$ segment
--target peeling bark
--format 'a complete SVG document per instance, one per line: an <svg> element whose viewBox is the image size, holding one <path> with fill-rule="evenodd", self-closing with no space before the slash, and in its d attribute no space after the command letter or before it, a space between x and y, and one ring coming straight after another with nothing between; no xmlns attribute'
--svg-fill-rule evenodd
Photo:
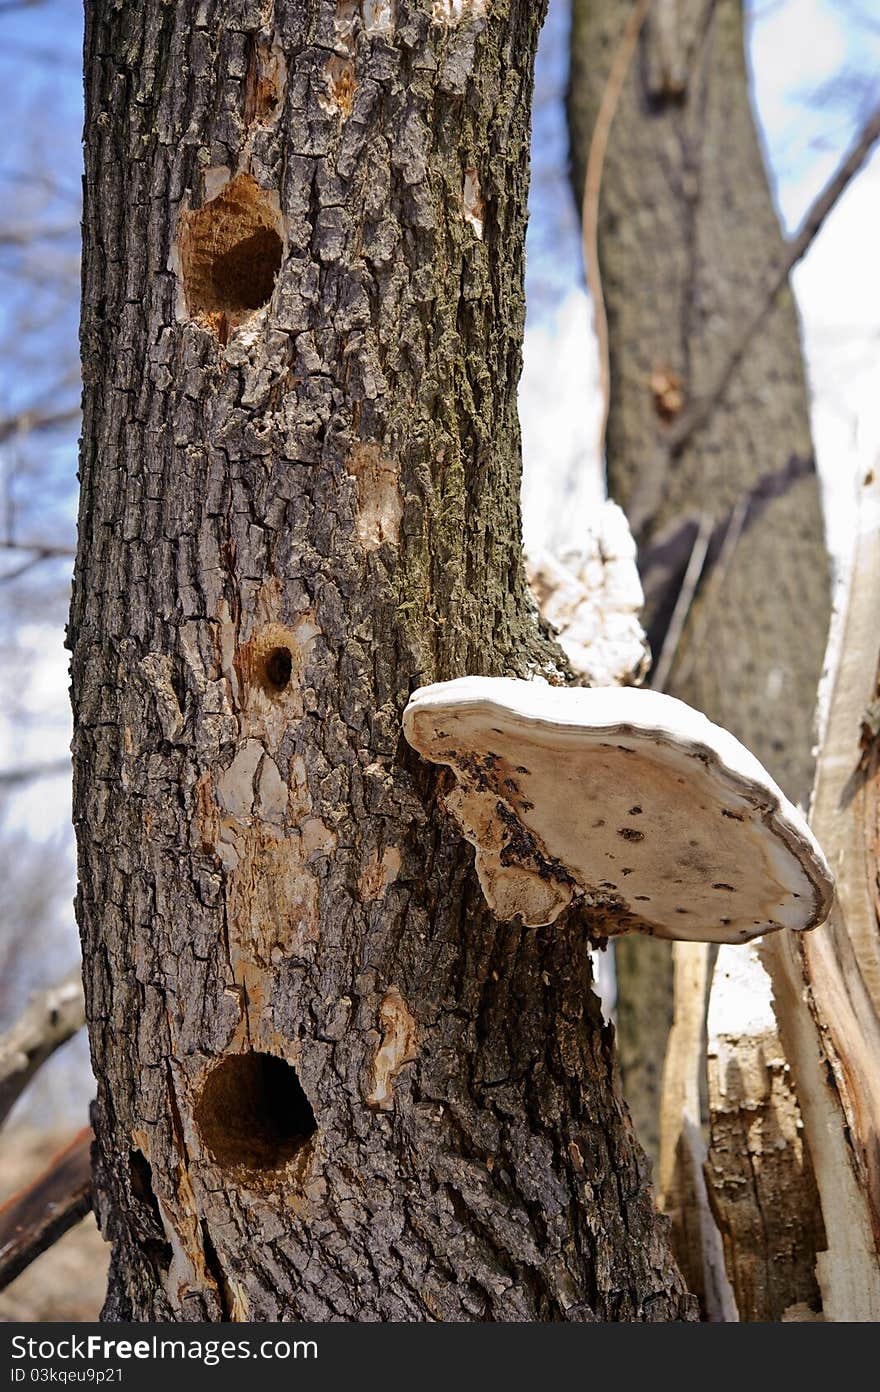
<svg viewBox="0 0 880 1392"><path fill-rule="evenodd" d="M108 1319L660 1320L693 1312L651 1203L644 1162L613 1084L612 1042L592 993L586 927L576 912L538 932L493 923L475 883L472 852L437 805L442 780L402 743L399 716L416 685L464 674L559 672L560 655L538 633L521 571L517 386L523 325L522 280L532 62L543 7L520 0L464 4L211 0L174 6L101 2L88 7L85 241L82 340L85 380L80 541L71 617L80 917L91 1045L98 1080L96 1211L113 1244ZM223 213L222 265L201 263L198 295L184 246L212 206ZM250 189L246 243L230 244L231 200ZM283 251L269 298L265 274L274 226Z"/></svg>
<svg viewBox="0 0 880 1392"><path fill-rule="evenodd" d="M710 1144L705 1169L708 1194L724 1244L726 1264L740 1321L774 1322L792 1318L816 1317L822 1305L815 1274L815 1254L826 1246L820 1203L790 1069L783 1051L773 1013L771 985L754 946L741 949L721 948L716 962L708 1016L708 1105L710 1120Z"/></svg>

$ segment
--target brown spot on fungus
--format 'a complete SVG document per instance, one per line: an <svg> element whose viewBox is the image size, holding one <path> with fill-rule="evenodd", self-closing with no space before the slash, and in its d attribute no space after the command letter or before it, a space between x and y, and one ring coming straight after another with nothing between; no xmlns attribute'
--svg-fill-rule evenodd
<svg viewBox="0 0 880 1392"><path fill-rule="evenodd" d="M631 842L642 842L645 838L645 833L629 827L618 828L617 834L622 838Z"/></svg>

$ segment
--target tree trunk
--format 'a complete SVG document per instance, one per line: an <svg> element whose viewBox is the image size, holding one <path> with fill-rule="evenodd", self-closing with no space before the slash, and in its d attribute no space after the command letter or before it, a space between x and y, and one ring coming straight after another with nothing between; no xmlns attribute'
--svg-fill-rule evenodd
<svg viewBox="0 0 880 1392"><path fill-rule="evenodd" d="M615 109L605 160L597 218L598 254L606 313L611 392L607 434L608 492L627 510L638 543L652 649L668 668L665 687L735 733L753 750L794 800L807 801L812 777L813 712L830 611L828 571L796 311L786 288L708 414L714 386L758 305L763 273L783 247L749 103L740 0L653 0ZM652 944L652 961L636 960L635 943L625 941L617 954L621 1066L638 1133L654 1156L658 1155L659 1063L665 1050L672 985L668 944ZM569 110L576 190L580 193L596 116L632 5L630 0L574 0ZM673 649L662 651L691 556L706 546L691 602L678 610L684 623ZM685 1193L694 1177L682 1175Z"/></svg>
<svg viewBox="0 0 880 1392"><path fill-rule="evenodd" d="M612 1046L592 993L586 925L575 913L549 931L514 930L491 920L475 882L471 852L437 805L443 778L409 752L399 736L401 710L415 685L462 674L548 672L555 655L536 631L521 576L517 390L523 322L522 280L532 62L543 6L515 0L492 5L221 0L88 7L85 244L82 343L86 386L79 549L71 621L81 925L90 1034L98 1084L96 1204L114 1246L107 1317L137 1319L668 1320L692 1310L652 1207L643 1160L612 1084Z"/></svg>
<svg viewBox="0 0 880 1392"><path fill-rule="evenodd" d="M658 0L650 13L618 105L607 150L599 211L599 254L608 323L611 394L607 441L608 490L630 515L640 550L655 657L702 514L715 523L707 558L666 688L736 733L759 757L793 800L807 801L813 776L812 721L829 617L828 574L796 310L787 289L706 422L678 448L671 441L682 410L703 399L753 308L760 275L782 246L749 103L739 0L685 0L678 8L677 43L686 77L683 91L665 94L657 20L668 7ZM576 184L581 189L592 124L631 0L575 0L570 105Z"/></svg>

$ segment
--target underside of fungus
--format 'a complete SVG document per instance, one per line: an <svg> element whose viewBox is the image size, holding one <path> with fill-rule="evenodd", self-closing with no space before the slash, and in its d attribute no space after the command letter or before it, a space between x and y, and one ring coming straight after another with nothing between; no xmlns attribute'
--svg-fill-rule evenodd
<svg viewBox="0 0 880 1392"><path fill-rule="evenodd" d="M782 928L805 930L821 924L830 910L834 884L823 855L806 822L753 755L730 734L684 703L658 692L628 688L555 688L541 681L470 677L420 688L411 698L402 720L407 741L427 759L450 767L457 781L444 803L476 850L476 869L487 900L497 918L538 926L552 923L573 900L581 899L598 936L633 931L684 940L736 943Z"/></svg>

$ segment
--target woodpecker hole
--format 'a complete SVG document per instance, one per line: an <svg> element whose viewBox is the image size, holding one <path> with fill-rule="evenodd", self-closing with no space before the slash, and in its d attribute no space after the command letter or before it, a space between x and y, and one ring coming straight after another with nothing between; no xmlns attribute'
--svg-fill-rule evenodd
<svg viewBox="0 0 880 1392"><path fill-rule="evenodd" d="M132 1149L129 1153L129 1177L132 1196L143 1205L149 1215L141 1218L141 1248L152 1263L164 1271L169 1270L173 1257L172 1247L164 1238L164 1226L160 1206L153 1187L152 1167L141 1149Z"/></svg>
<svg viewBox="0 0 880 1392"><path fill-rule="evenodd" d="M201 209L185 214L181 238L181 259L187 307L190 316L208 321L218 334L265 306L271 297L283 255L280 216L272 196L263 191L249 175L239 175Z"/></svg>
<svg viewBox="0 0 880 1392"><path fill-rule="evenodd" d="M270 691L281 692L285 690L289 684L291 679L293 664L292 654L289 648L282 646L272 648L265 659L264 672L265 685Z"/></svg>
<svg viewBox="0 0 880 1392"><path fill-rule="evenodd" d="M263 1053L251 1052L227 1057L216 1064L205 1081L195 1111L195 1121L202 1141L216 1163L226 1169L240 1168L264 1172L282 1168L305 1148L317 1129L317 1123L294 1068L278 1057Z"/></svg>
<svg viewBox="0 0 880 1392"><path fill-rule="evenodd" d="M274 621L263 624L237 649L234 660L238 677L246 693L258 693L293 716L300 707L304 668L308 660L312 645L319 632L310 614L300 614L290 626Z"/></svg>

